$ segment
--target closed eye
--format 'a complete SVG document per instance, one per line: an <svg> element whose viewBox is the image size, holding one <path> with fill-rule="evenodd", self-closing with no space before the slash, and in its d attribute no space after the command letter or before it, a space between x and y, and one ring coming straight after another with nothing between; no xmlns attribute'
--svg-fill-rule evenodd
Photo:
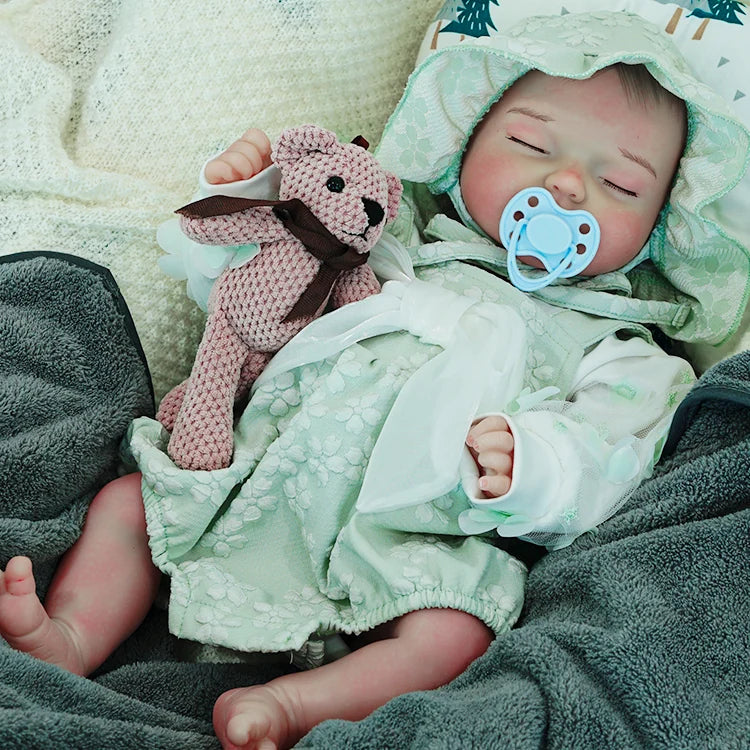
<svg viewBox="0 0 750 750"><path fill-rule="evenodd" d="M603 179L603 184L612 189L619 192L632 197L638 197L636 193L630 190L624 188L606 179Z"/></svg>
<svg viewBox="0 0 750 750"><path fill-rule="evenodd" d="M506 136L508 140L509 140L525 147L539 153L545 154L549 153L547 151L539 147L533 145L518 138L511 136Z"/></svg>

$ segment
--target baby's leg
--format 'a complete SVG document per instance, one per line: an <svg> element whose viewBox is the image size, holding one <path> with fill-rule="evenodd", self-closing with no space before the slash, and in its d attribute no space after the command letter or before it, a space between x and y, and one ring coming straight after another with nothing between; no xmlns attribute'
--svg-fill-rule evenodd
<svg viewBox="0 0 750 750"><path fill-rule="evenodd" d="M412 612L369 633L366 645L339 660L310 671L285 675L261 686L230 690L219 698L214 709L214 726L223 748L257 748L261 750L290 747L321 721L334 718L360 720L395 696L411 691L430 689L446 684L461 673L472 661L485 652L492 638L491 632L480 620L463 612L446 609L432 609Z"/></svg>
<svg viewBox="0 0 750 750"><path fill-rule="evenodd" d="M91 503L81 537L62 559L51 584L43 606L36 594L31 561L24 557L14 557L0 575L0 634L15 648L81 675L89 674L138 626L150 607L157 590L160 574L152 564L146 536L145 519L140 490L140 474L132 474L115 480L104 487Z"/></svg>

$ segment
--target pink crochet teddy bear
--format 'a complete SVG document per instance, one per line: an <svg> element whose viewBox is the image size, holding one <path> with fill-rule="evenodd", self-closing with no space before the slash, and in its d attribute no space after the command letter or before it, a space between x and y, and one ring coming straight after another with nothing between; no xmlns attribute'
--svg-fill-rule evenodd
<svg viewBox="0 0 750 750"><path fill-rule="evenodd" d="M233 414L235 401L244 396L274 353L329 305L337 307L379 292L381 286L365 261L388 220L395 217L403 186L395 175L383 170L368 150L364 138L341 144L333 133L319 127L307 125L283 131L272 151L272 160L280 170L281 182L278 202L221 196L209 197L179 209L182 232L199 243L217 245L259 244L260 250L247 264L223 271L211 290L206 328L189 378L164 396L157 417L171 434L167 453L182 469L211 470L226 467L231 461L233 446Z"/></svg>

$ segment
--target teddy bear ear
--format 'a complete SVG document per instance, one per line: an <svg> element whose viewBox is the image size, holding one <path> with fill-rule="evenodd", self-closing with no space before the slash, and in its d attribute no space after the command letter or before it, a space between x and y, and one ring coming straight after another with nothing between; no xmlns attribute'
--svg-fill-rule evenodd
<svg viewBox="0 0 750 750"><path fill-rule="evenodd" d="M330 131L315 125L304 125L287 129L282 132L272 150L272 159L277 166L281 167L285 164L295 163L301 157L308 153L314 152L331 153L339 146L336 135Z"/></svg>
<svg viewBox="0 0 750 750"><path fill-rule="evenodd" d="M397 176L389 172L385 172L388 188L388 192L387 221L391 221L396 217L403 188L402 184Z"/></svg>

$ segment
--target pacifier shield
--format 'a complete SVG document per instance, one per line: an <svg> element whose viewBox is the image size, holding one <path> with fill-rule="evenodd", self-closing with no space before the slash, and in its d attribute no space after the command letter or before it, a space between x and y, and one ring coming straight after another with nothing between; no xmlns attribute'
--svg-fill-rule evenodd
<svg viewBox="0 0 750 750"><path fill-rule="evenodd" d="M560 217L550 214L537 214L530 219L526 227L526 236L531 244L540 254L557 255L564 252L569 248L572 241L572 233L566 223Z"/></svg>
<svg viewBox="0 0 750 750"><path fill-rule="evenodd" d="M522 190L510 199L502 214L499 227L500 238L508 253L508 269L511 282L522 291L534 291L550 284L558 278L566 278L577 275L587 267L598 250L600 238L600 231L596 219L588 211L563 209L557 204L549 191L540 187L532 187ZM524 276L520 271L517 260L519 256L533 257L540 261L547 273L541 276Z"/></svg>

